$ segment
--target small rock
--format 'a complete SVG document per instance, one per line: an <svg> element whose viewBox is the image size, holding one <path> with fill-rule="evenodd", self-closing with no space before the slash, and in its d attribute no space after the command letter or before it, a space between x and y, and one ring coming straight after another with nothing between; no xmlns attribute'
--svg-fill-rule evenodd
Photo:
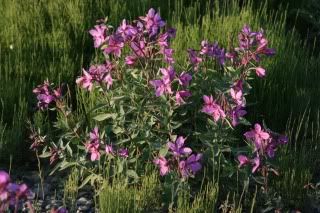
<svg viewBox="0 0 320 213"><path fill-rule="evenodd" d="M77 206L82 206L86 205L89 200L87 198L83 197L82 197L78 199L77 202Z"/></svg>
<svg viewBox="0 0 320 213"><path fill-rule="evenodd" d="M91 212L88 210L92 209L88 206L84 205L85 206L80 206L78 207L78 211L83 212Z"/></svg>

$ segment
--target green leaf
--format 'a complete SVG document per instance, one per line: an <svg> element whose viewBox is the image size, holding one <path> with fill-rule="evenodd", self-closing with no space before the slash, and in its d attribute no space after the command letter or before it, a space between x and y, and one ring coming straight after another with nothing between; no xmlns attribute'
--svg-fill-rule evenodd
<svg viewBox="0 0 320 213"><path fill-rule="evenodd" d="M60 166L60 169L59 170L61 171L72 166L77 165L77 162L71 162L63 161Z"/></svg>
<svg viewBox="0 0 320 213"><path fill-rule="evenodd" d="M100 114L95 116L94 118L93 116L93 119L100 122L110 118L114 119L116 118L116 114L114 113L103 113L105 114Z"/></svg>
<svg viewBox="0 0 320 213"><path fill-rule="evenodd" d="M123 169L123 161L118 161L117 164L118 169L117 167L117 173L122 173Z"/></svg>
<svg viewBox="0 0 320 213"><path fill-rule="evenodd" d="M136 179L140 178L139 177L137 174L134 170L127 170L126 174L128 175L126 176Z"/></svg>
<svg viewBox="0 0 320 213"><path fill-rule="evenodd" d="M51 153L49 152L45 152L40 155L38 156L41 158L46 158L51 156Z"/></svg>
<svg viewBox="0 0 320 213"><path fill-rule="evenodd" d="M91 175L87 176L79 187L80 189L86 185L90 181L91 184L95 182L94 181L98 178L96 174L89 174Z"/></svg>
<svg viewBox="0 0 320 213"><path fill-rule="evenodd" d="M167 155L168 151L168 146L164 146L164 147L160 149L159 154L159 155L164 157L165 156Z"/></svg>
<svg viewBox="0 0 320 213"><path fill-rule="evenodd" d="M113 127L113 131L115 135L116 133L116 135L124 132L124 130L120 127Z"/></svg>

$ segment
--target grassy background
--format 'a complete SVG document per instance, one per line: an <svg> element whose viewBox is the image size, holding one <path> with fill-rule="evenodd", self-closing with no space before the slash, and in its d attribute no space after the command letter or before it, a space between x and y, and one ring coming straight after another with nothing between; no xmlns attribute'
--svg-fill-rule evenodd
<svg viewBox="0 0 320 213"><path fill-rule="evenodd" d="M320 90L319 73L320 61L309 38L302 38L295 28L288 28L287 21L288 11L285 6L281 7L274 1L253 6L251 2L244 3L236 0L224 1L217 1L152 0L94 0L38 0L0 0L0 103L0 164L8 165L10 155L14 163L18 163L29 161L26 125L25 120L35 112L35 99L32 93L32 88L41 83L47 78L56 83L63 82L70 84L70 89L74 88L74 80L80 73L81 69L89 64L94 52L88 30L95 24L95 20L108 16L111 24L118 25L123 18L131 19L144 14L151 7L160 9L162 17L168 21L169 25L177 27L177 37L172 46L177 49L175 56L178 61L183 62L187 56L185 50L190 47L198 48L201 40L206 38L211 41L217 40L224 45L229 47L231 43L230 39L235 37L244 24L250 24L253 29L264 28L270 41L270 45L277 50L277 55L273 58L267 60L266 65L268 76L265 80L255 82L256 91L250 98L252 102L258 103L250 108L252 121L265 120L270 128L279 131L283 131L290 125L292 131L299 124L298 120L311 126L316 124L320 104L320 100L317 96ZM294 147L306 147L308 152L316 153L314 146L304 144L311 140L313 144L317 144L319 132L315 133L311 128L303 128L294 141ZM308 119L298 119L306 110L308 111ZM297 121L293 124L286 125L289 118ZM298 7L296 3L289 7L289 12ZM271 8L277 8L276 12Z"/></svg>

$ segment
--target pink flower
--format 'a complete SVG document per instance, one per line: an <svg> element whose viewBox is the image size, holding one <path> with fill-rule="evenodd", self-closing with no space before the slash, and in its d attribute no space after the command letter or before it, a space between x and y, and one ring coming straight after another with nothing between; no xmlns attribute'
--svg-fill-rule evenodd
<svg viewBox="0 0 320 213"><path fill-rule="evenodd" d="M81 87L90 91L92 90L93 86L93 77L87 72L83 68L83 74L84 74L83 76L78 78L76 81L76 83L80 85Z"/></svg>
<svg viewBox="0 0 320 213"><path fill-rule="evenodd" d="M252 171L252 173L255 173L260 166L260 159L257 155L257 157L255 157L252 161L253 166Z"/></svg>
<svg viewBox="0 0 320 213"><path fill-rule="evenodd" d="M252 173L255 173L260 166L260 159L257 155L254 159L250 159L246 156L244 155L240 155L237 157L239 162L239 167L241 167L245 165L251 164L253 166L252 171Z"/></svg>
<svg viewBox="0 0 320 213"><path fill-rule="evenodd" d="M164 94L171 94L173 93L171 87L171 74L169 72L166 74L164 73L168 71L164 71L165 69L160 70L162 71L164 75L162 79L160 80L151 80L149 83L153 86L156 91L156 96L158 97Z"/></svg>
<svg viewBox="0 0 320 213"><path fill-rule="evenodd" d="M160 28L165 26L165 23L161 18L159 13L155 13L157 12L152 8L148 11L148 14L144 17L140 17L141 20L145 22L145 26L146 28L149 32L151 37L157 34Z"/></svg>
<svg viewBox="0 0 320 213"><path fill-rule="evenodd" d="M244 104L244 100L242 90L236 90L233 88L231 88L230 91L231 96L237 105L239 105L243 106Z"/></svg>
<svg viewBox="0 0 320 213"><path fill-rule="evenodd" d="M179 77L179 84L183 86L189 86L191 79L192 81L192 76L190 74L183 72L182 72Z"/></svg>
<svg viewBox="0 0 320 213"><path fill-rule="evenodd" d="M128 55L130 56L126 56L125 59L125 63L128 65L134 65L136 63L137 57L136 56Z"/></svg>
<svg viewBox="0 0 320 213"><path fill-rule="evenodd" d="M114 154L113 148L112 145L106 145L105 150L106 154Z"/></svg>
<svg viewBox="0 0 320 213"><path fill-rule="evenodd" d="M203 99L205 103L201 111L213 117L214 121L217 122L220 118L223 119L226 117L226 116L224 112L220 106L214 101L212 96L208 96L204 95L203 98Z"/></svg>
<svg viewBox="0 0 320 213"><path fill-rule="evenodd" d="M110 73L108 74L103 78L102 82L106 84L107 85L107 89L110 89L111 85L112 87L113 81L113 80Z"/></svg>
<svg viewBox="0 0 320 213"><path fill-rule="evenodd" d="M118 27L117 32L117 33L121 34L124 40L128 40L133 38L138 32L136 28L132 26L127 24L126 20L125 19L121 22L123 23Z"/></svg>
<svg viewBox="0 0 320 213"><path fill-rule="evenodd" d="M8 173L4 171L0 171L0 192L5 188L6 188L7 185L10 181L10 177Z"/></svg>
<svg viewBox="0 0 320 213"><path fill-rule="evenodd" d="M117 57L120 57L121 55L121 51L124 46L124 44L122 36L116 34L109 37L108 46L105 48L103 50L105 54L112 54Z"/></svg>
<svg viewBox="0 0 320 213"><path fill-rule="evenodd" d="M265 69L261 67L257 67L256 69L256 73L258 77L263 77L267 74L266 73Z"/></svg>
<svg viewBox="0 0 320 213"><path fill-rule="evenodd" d="M94 47L97 48L101 46L106 40L106 35L105 35L107 28L104 24L100 24L102 25L96 25L93 30L92 28L89 32L93 37L94 43Z"/></svg>
<svg viewBox="0 0 320 213"><path fill-rule="evenodd" d="M244 135L248 140L250 139L254 141L256 148L256 149L260 149L262 146L262 141L270 138L270 135L266 132L264 132L259 124L255 124L254 127L254 129L245 133Z"/></svg>
<svg viewBox="0 0 320 213"><path fill-rule="evenodd" d="M245 165L250 163L250 159L246 156L244 155L240 155L237 157L239 162L239 167L241 167Z"/></svg>
<svg viewBox="0 0 320 213"><path fill-rule="evenodd" d="M159 157L155 159L154 159L153 163L159 167L160 169L160 175L163 176L167 174L170 170L169 164L167 160L163 157L161 156Z"/></svg>
<svg viewBox="0 0 320 213"><path fill-rule="evenodd" d="M171 94L172 93L171 86L170 84L166 84L161 80L153 80L149 82L151 83L150 84L155 88L156 92L157 93L155 93L157 97L158 97L164 94L165 93Z"/></svg>
<svg viewBox="0 0 320 213"><path fill-rule="evenodd" d="M185 100L184 99L191 96L191 92L183 90L181 91L177 91L176 94L175 99L176 97L176 103L177 105L181 105L185 103Z"/></svg>
<svg viewBox="0 0 320 213"><path fill-rule="evenodd" d="M95 161L100 159L100 154L99 149L100 145L99 142L95 142L91 143L92 142L87 142L85 145L85 147L87 151L87 152L91 154L91 158L90 156L91 161Z"/></svg>
<svg viewBox="0 0 320 213"><path fill-rule="evenodd" d="M85 145L85 149L86 147L87 152L91 154L91 161L95 161L100 159L100 155L101 155L99 151L100 147L100 138L99 131L98 127L95 127L89 134L89 140Z"/></svg>

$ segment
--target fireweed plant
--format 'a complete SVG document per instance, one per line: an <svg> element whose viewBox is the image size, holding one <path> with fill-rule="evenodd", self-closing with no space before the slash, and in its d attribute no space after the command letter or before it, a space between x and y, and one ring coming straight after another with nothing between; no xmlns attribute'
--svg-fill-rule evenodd
<svg viewBox="0 0 320 213"><path fill-rule="evenodd" d="M181 183L187 183L189 179L203 175L202 168L211 164L210 159L221 157L231 164L237 159L240 167L250 166L253 177L261 174L265 181L261 183L267 188L267 177L270 172L277 173L268 160L274 157L279 145L287 143L287 138L271 131L256 122L253 129L244 134L248 146L240 152L226 137L238 124L251 125L244 117L246 113L246 96L252 90L249 81L254 77L263 78L268 74L262 65L263 58L275 55L275 50L269 47L263 30L253 31L246 24L238 35L238 47L227 50L216 42L202 41L198 49L187 49L188 61L184 64L175 63L174 52L170 45L176 34L176 29L168 27L166 23L154 9L150 9L147 14L131 22L124 20L116 28L109 25L107 20L98 20L96 25L89 32L93 39L97 54L93 64L87 69L83 69L81 76L76 79L80 94L86 102L94 101L94 107L79 106L85 113L78 113L69 106L66 95L61 95L61 89L55 88L47 80L33 91L37 96L38 106L41 111L56 110L57 116L51 135L31 147L43 149L42 157L50 157L50 164L55 165L53 171L65 169L74 166L82 170L86 177L82 184L90 183L96 186L108 173L108 177L119 174L125 174L136 181L144 168L136 162L152 162L158 167L161 176L169 176ZM37 138L45 138L39 134Z"/></svg>

